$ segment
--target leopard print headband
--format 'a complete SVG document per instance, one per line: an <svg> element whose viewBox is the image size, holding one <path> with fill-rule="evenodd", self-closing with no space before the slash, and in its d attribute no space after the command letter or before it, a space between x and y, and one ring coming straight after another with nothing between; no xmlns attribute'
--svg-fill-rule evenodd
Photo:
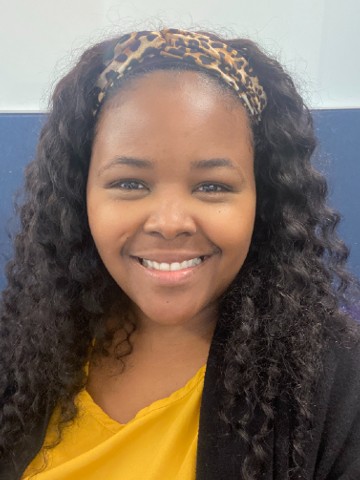
<svg viewBox="0 0 360 480"><path fill-rule="evenodd" d="M96 102L94 110L94 116L98 112L107 94L117 83L123 77L138 65L155 57L160 56L199 66L219 77L236 92L243 105L252 119L257 123L261 120L261 114L265 107L267 102L266 94L248 61L240 52L220 41L211 39L208 35L174 29L166 29L156 32L146 31L132 33L122 36L114 48L113 55L106 64L96 83Z"/></svg>

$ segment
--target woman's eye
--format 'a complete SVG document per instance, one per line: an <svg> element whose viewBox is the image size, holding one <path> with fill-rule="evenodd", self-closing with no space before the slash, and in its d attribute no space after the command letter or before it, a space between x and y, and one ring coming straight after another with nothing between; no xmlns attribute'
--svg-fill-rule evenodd
<svg viewBox="0 0 360 480"><path fill-rule="evenodd" d="M231 188L228 186L222 184L212 183L207 183L199 186L197 190L201 192L208 193L219 193L230 192Z"/></svg>
<svg viewBox="0 0 360 480"><path fill-rule="evenodd" d="M109 187L112 188L126 190L144 190L145 188L144 184L139 181L135 180L124 180L122 181L117 181L110 184Z"/></svg>

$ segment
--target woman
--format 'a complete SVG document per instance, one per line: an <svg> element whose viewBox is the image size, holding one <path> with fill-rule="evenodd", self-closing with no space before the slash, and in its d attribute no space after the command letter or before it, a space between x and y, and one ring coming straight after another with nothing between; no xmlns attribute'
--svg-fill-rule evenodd
<svg viewBox="0 0 360 480"><path fill-rule="evenodd" d="M145 478L216 479L348 479L360 476L359 365L359 331L346 313L346 289L354 282L343 268L348 252L334 232L339 216L326 206L326 182L309 164L315 145L311 116L283 68L249 40L225 40L209 34L170 29L157 32L136 32L101 43L85 52L76 67L57 84L50 113L42 132L36 158L26 171L26 200L21 210L21 230L16 238L14 259L8 266L8 286L3 295L1 331L1 479Z"/></svg>

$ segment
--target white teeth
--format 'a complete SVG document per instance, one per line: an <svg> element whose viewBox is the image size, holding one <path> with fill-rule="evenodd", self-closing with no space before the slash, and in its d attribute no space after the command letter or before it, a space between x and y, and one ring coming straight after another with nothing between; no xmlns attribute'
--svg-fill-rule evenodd
<svg viewBox="0 0 360 480"><path fill-rule="evenodd" d="M170 270L173 271L180 270L181 268L181 264L177 262L170 264Z"/></svg>
<svg viewBox="0 0 360 480"><path fill-rule="evenodd" d="M161 262L163 263L158 263L158 262L145 259L141 259L141 264L147 268L164 271L176 271L197 266L203 261L200 256L196 258L184 261L180 263L179 262L169 263Z"/></svg>

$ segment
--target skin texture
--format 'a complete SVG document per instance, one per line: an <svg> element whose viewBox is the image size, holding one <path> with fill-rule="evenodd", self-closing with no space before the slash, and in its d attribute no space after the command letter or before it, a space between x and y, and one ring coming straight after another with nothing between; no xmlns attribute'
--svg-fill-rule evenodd
<svg viewBox="0 0 360 480"><path fill-rule="evenodd" d="M121 90L101 114L93 146L87 188L87 205L90 228L101 259L113 278L132 301L131 308L138 328L131 340L135 350L126 360L126 371L114 379L111 359L103 360L101 366L94 367L90 373L88 388L97 403L114 418L123 421L129 420L142 407L182 386L206 360L217 315L217 301L239 271L247 255L253 231L256 201L251 132L245 110L232 96L220 91L218 85L193 72L165 72L157 71L135 80L125 90ZM159 262L180 262L200 256L207 257L200 265L178 271L160 272L147 268L140 263L139 257Z"/></svg>

